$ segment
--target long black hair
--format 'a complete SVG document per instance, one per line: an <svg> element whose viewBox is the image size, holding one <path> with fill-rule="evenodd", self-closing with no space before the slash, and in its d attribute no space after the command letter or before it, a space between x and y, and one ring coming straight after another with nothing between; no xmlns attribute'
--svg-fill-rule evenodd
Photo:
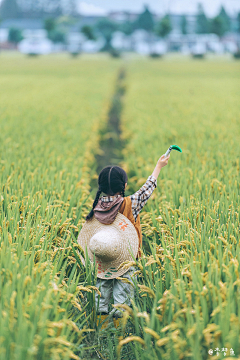
<svg viewBox="0 0 240 360"><path fill-rule="evenodd" d="M119 192L124 198L125 196L125 182L126 184L128 179L126 173L121 167L117 166L108 166L104 168L103 168L100 173L98 179L98 190L91 210L89 214L87 215L86 220L87 220L91 219L94 214L93 210L96 206L100 197L100 195L102 192L108 195L112 196Z"/></svg>

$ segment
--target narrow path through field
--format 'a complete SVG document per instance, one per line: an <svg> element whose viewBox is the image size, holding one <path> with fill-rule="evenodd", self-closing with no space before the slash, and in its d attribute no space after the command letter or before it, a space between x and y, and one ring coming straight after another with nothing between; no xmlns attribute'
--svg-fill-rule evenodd
<svg viewBox="0 0 240 360"><path fill-rule="evenodd" d="M97 173L99 174L103 167L110 165L118 165L121 160L123 159L122 154L122 149L125 147L121 138L121 131L120 124L121 120L122 104L122 100L125 93L125 88L124 81L126 74L125 69L121 68L119 72L118 77L116 83L115 91L112 99L110 109L108 115L108 120L105 128L101 130L100 135L100 145L99 143L100 150L98 155L96 155Z"/></svg>

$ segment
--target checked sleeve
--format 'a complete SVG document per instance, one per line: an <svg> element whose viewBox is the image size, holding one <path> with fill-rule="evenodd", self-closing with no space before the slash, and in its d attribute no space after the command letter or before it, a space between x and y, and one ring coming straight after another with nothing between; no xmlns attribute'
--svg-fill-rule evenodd
<svg viewBox="0 0 240 360"><path fill-rule="evenodd" d="M150 197L157 185L157 180L151 175L150 175L147 180L146 182L137 192L130 196L132 204L132 211L135 221L136 221L138 215Z"/></svg>

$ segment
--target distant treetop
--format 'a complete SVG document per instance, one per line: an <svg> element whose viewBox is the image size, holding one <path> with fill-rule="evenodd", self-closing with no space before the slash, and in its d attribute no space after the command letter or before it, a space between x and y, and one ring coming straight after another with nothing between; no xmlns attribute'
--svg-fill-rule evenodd
<svg viewBox="0 0 240 360"><path fill-rule="evenodd" d="M145 8L144 12L140 14L135 23L135 27L139 29L143 29L149 32L152 32L154 28L155 24L154 19L152 14L146 5Z"/></svg>
<svg viewBox="0 0 240 360"><path fill-rule="evenodd" d="M156 30L156 34L159 36L163 38L167 37L167 35L171 32L172 28L171 21L169 15L165 15L159 22L157 25Z"/></svg>
<svg viewBox="0 0 240 360"><path fill-rule="evenodd" d="M202 4L198 4L198 9L196 23L196 33L201 34L205 34L209 33L209 21L205 14Z"/></svg>

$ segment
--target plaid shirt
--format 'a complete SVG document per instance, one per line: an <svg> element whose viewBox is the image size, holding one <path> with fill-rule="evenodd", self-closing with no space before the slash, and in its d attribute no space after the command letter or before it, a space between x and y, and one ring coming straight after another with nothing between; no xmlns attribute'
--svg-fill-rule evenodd
<svg viewBox="0 0 240 360"><path fill-rule="evenodd" d="M130 196L132 204L132 211L135 221L136 221L138 215L150 197L157 185L157 180L151 175L150 175L145 183L137 192ZM113 196L105 196L101 197L101 201L106 202L113 201L113 200L122 195L117 195Z"/></svg>

